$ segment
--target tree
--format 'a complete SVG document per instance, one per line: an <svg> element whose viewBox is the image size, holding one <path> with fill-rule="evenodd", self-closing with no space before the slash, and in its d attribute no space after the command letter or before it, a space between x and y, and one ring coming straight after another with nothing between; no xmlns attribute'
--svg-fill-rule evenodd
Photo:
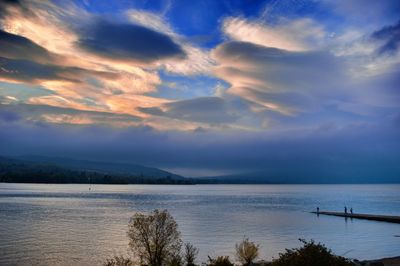
<svg viewBox="0 0 400 266"><path fill-rule="evenodd" d="M185 243L184 250L184 256L185 262L187 266L195 266L195 261L198 254L199 250L190 243Z"/></svg>
<svg viewBox="0 0 400 266"><path fill-rule="evenodd" d="M130 220L128 234L129 240L129 245L141 263L153 266L163 266L173 261L179 256L182 244L179 230L178 232L177 224L174 219L167 210L160 211L155 209L151 214L148 215L140 213L135 214Z"/></svg>
<svg viewBox="0 0 400 266"><path fill-rule="evenodd" d="M236 254L236 258L243 264L241 265L251 265L256 258L257 258L259 254L258 249L259 251L259 245L257 245L253 242L249 241L248 237L240 243L235 245Z"/></svg>
<svg viewBox="0 0 400 266"><path fill-rule="evenodd" d="M332 254L332 252L322 244L319 243L317 244L312 240L308 242L302 239L298 239L303 243L303 247L292 249L286 249L286 252L280 254L278 259L274 260L271 265L274 266L300 266L304 265L311 266L318 266L322 265L329 266L346 266L355 265L348 260L342 257Z"/></svg>

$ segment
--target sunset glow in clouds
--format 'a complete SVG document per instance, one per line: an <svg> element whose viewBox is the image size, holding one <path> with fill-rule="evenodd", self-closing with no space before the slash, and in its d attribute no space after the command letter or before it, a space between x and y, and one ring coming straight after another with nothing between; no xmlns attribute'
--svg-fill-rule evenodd
<svg viewBox="0 0 400 266"><path fill-rule="evenodd" d="M7 0L0 3L0 138L6 154L20 154L24 147L33 153L56 154L62 150L71 156L92 157L96 150L109 152L113 158L186 171L205 169L211 173L229 173L236 160L241 162L236 172L264 170L264 159L277 154L290 162L295 159L302 147L309 147L317 138L320 149L308 156L315 158L322 154L335 162L342 152L323 145L353 143L351 137L361 141L355 149L373 161L377 153L385 162L393 162L398 154L400 117L400 1L345 1L322 0L222 1L13 1ZM62 142L81 137L80 142L92 148L85 151L69 150L61 146L76 147ZM181 154L187 153L183 149L194 149L198 157L185 156L167 159L171 147ZM244 158L223 154L228 147ZM228 162L219 164L213 158L215 152L216 159L222 157ZM43 150L36 150L39 141ZM52 135L45 140L44 134Z"/></svg>

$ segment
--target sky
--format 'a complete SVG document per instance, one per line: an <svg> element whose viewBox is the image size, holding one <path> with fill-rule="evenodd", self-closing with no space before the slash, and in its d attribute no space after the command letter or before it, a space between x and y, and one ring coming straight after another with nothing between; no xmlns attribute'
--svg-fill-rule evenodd
<svg viewBox="0 0 400 266"><path fill-rule="evenodd" d="M91 1L65 1L1 0L0 6L0 155L14 156L27 154L134 163L157 167L187 176L217 176L221 175L270 176L279 179L324 181L400 182L400 0L281 0L259 1L255 0L187 1L183 0Z"/></svg>

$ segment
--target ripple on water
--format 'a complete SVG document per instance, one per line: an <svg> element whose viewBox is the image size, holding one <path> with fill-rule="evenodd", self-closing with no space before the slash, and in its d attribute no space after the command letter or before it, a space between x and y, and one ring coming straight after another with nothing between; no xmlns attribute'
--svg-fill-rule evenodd
<svg viewBox="0 0 400 266"><path fill-rule="evenodd" d="M319 206L321 209L340 210L346 205L359 212L372 213L395 214L400 215L400 185L217 185L169 186L129 185L125 186L111 185L95 185L90 193L86 185L56 185L0 184L0 261L0 265L87 265L100 264L107 257L118 254L126 254L128 241L126 237L127 224L131 215L138 211L150 211L156 208L169 210L178 222L184 240L191 242L200 249L199 259L204 262L208 255L226 254L232 256L235 242L240 241L245 235L261 245L261 256L268 258L275 257L286 248L299 246L298 238L313 239L324 243L338 254L361 259L370 259L388 256L396 256L400 254L400 238L394 236L400 234L400 227L396 224L383 223L324 216L318 217L307 212Z"/></svg>

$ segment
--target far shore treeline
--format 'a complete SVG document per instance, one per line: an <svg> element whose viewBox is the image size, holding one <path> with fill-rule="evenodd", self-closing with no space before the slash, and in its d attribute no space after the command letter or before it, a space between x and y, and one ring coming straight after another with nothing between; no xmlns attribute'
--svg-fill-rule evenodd
<svg viewBox="0 0 400 266"><path fill-rule="evenodd" d="M176 184L183 185L206 184L344 184L383 183L357 178L354 180L332 179L326 179L322 178L318 181L314 178L304 178L299 174L298 179L288 178L278 175L271 175L260 172L232 175L208 177L186 177L153 167L148 167L136 164L128 163L102 162L71 159L60 157L29 156L7 157L0 156L0 182L7 183L37 183L60 184Z"/></svg>
<svg viewBox="0 0 400 266"><path fill-rule="evenodd" d="M136 171L132 171L119 169L101 169L97 167L92 167L88 168L76 165L66 165L62 162L58 163L27 160L19 160L11 158L0 157L0 182L15 183L47 183L64 184L68 183L85 184L193 184L192 180L169 173L161 170L142 167ZM149 169L154 171L146 170Z"/></svg>
<svg viewBox="0 0 400 266"><path fill-rule="evenodd" d="M188 178L155 168L132 164L112 163L87 161L72 159L35 156L25 156L14 158L0 156L0 182L7 183L29 183L52 184L167 184L182 185L205 184L216 184L222 182L216 179Z"/></svg>

